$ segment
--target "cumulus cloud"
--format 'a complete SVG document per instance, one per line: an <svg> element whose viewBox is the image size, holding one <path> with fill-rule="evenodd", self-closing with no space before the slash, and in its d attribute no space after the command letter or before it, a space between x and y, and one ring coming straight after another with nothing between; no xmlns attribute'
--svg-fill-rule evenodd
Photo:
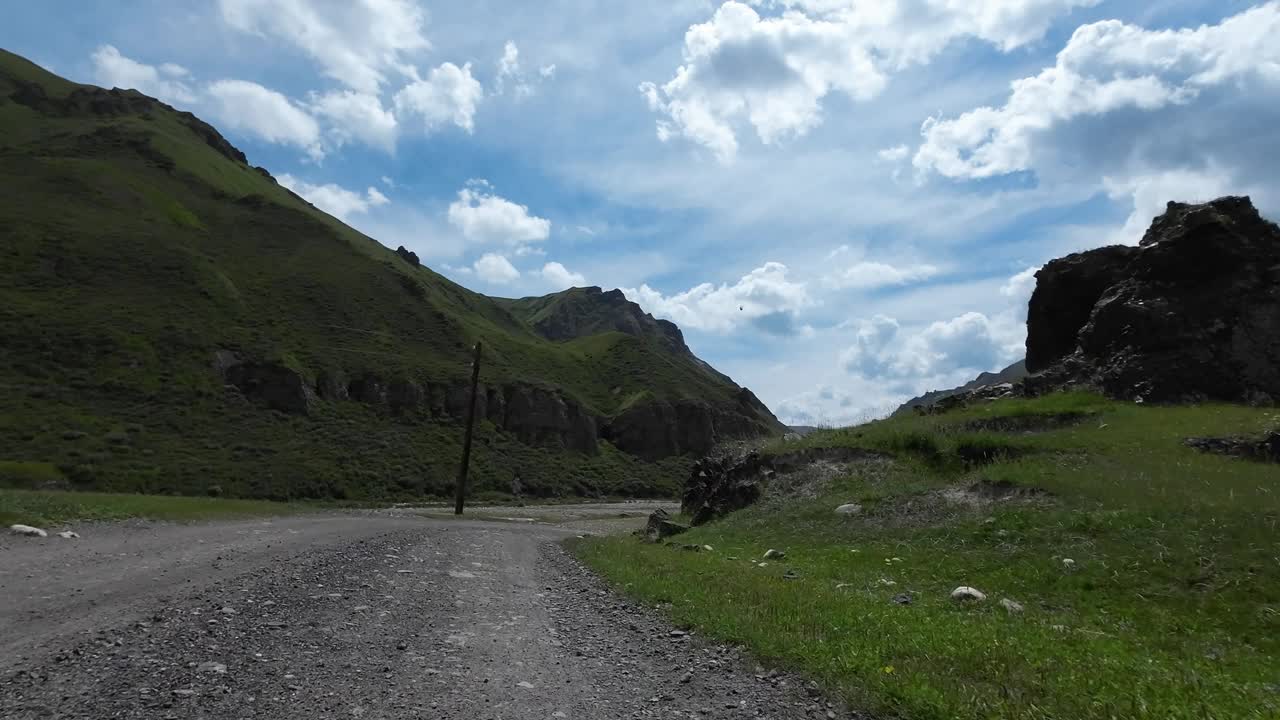
<svg viewBox="0 0 1280 720"><path fill-rule="evenodd" d="M1030 267L1012 276L1001 288L1000 292L1003 296L1009 298L1014 307L1015 315L1019 321L1025 321L1030 298L1036 286L1036 279L1035 275L1041 267Z"/></svg>
<svg viewBox="0 0 1280 720"><path fill-rule="evenodd" d="M520 277L520 273L509 261L505 256L495 253L486 253L473 264L474 271L480 279L495 284L507 284L516 280Z"/></svg>
<svg viewBox="0 0 1280 720"><path fill-rule="evenodd" d="M338 218L345 221L353 214L365 213L372 208L389 204L389 199L374 187L370 187L362 194L331 183L314 185L298 179L289 174L283 174L277 177L277 181L283 186L303 197L317 207Z"/></svg>
<svg viewBox="0 0 1280 720"><path fill-rule="evenodd" d="M571 287L580 287L586 285L586 279L582 274L569 271L565 266L558 262L547 262L541 270L541 277L552 287L557 290L565 289Z"/></svg>
<svg viewBox="0 0 1280 720"><path fill-rule="evenodd" d="M169 63L156 66L144 64L124 56L113 45L103 45L91 54L95 82L107 87L118 87L124 89L134 89L174 105L188 105L196 102L196 93L187 83L189 72L181 66Z"/></svg>
<svg viewBox="0 0 1280 720"><path fill-rule="evenodd" d="M689 27L684 40L683 61L672 79L661 85L646 81L639 86L651 110L659 114L658 137L664 141L681 136L708 148L722 163L732 161L739 147L734 125L744 121L751 125L763 144L774 144L806 133L821 122L822 101L831 93L841 93L857 101L871 100L885 88L891 74L911 65L925 63L955 39L973 36L1007 52L1041 37L1054 18L1074 8L1096 4L1099 0L992 0L965 2L950 0L887 0L876 4L851 0L748 0L757 7L784 10L781 14L762 17L752 6L732 0L721 5L709 21Z"/></svg>
<svg viewBox="0 0 1280 720"><path fill-rule="evenodd" d="M684 292L668 296L645 285L637 289L623 289L624 294L654 315L667 318L684 327L720 333L727 333L745 326L752 326L764 332L777 335L792 335L800 331L796 313L814 303L804 283L790 280L787 266L776 262L768 262L744 276L732 285L701 284Z"/></svg>
<svg viewBox="0 0 1280 720"><path fill-rule="evenodd" d="M220 0L219 4L223 21L237 30L286 41L316 61L327 76L361 93L376 93L392 72L412 76L414 72L410 60L414 54L430 47L424 33L426 18L424 10L412 0L352 0L344 2L325 0Z"/></svg>
<svg viewBox="0 0 1280 720"><path fill-rule="evenodd" d="M977 312L968 312L947 320L934 322L917 331L905 332L894 318L879 316L857 323L853 342L840 353L840 364L848 372L868 379L876 378L899 384L907 392L916 392L931 385L942 387L982 371L988 371L1007 365L1024 352L1025 327L1008 313L993 317Z"/></svg>
<svg viewBox="0 0 1280 720"><path fill-rule="evenodd" d="M832 288L869 290L889 286L901 286L929 279L937 275L940 269L932 265L922 264L898 267L878 262L864 261L855 263L831 273L825 279L825 284Z"/></svg>
<svg viewBox="0 0 1280 720"><path fill-rule="evenodd" d="M1273 40L1280 32L1280 3L1273 2L1244 11L1216 25L1181 30L1148 30L1111 19L1078 27L1051 67L1014 82L1008 99L1002 107L980 107L953 118L928 118L922 128L923 141L912 160L916 168L954 178L982 178L1030 170L1043 174L1078 172L1134 176L1197 166L1207 157L1226 167L1258 167L1269 155L1248 138L1275 139L1274 134L1257 130L1280 121L1280 46Z"/></svg>
<svg viewBox="0 0 1280 720"><path fill-rule="evenodd" d="M303 109L279 93L252 82L240 80L219 80L209 84L205 91L210 109L223 127L244 132L271 143L294 145L305 150L312 159L318 160L325 155L320 141L320 128L315 119Z"/></svg>
<svg viewBox="0 0 1280 720"><path fill-rule="evenodd" d="M330 136L335 144L340 145L355 141L389 152L394 150L398 126L395 115L383 105L376 95L347 90L312 95L309 105L313 112L327 121Z"/></svg>
<svg viewBox="0 0 1280 720"><path fill-rule="evenodd" d="M394 103L397 113L419 119L426 131L431 132L450 122L470 134L474 131L474 118L478 104L483 97L483 90L479 82L472 76L470 62L460 67L448 61L431 70L426 80L418 80L407 85L395 94Z"/></svg>
<svg viewBox="0 0 1280 720"><path fill-rule="evenodd" d="M448 221L470 241L483 244L501 244L516 246L543 241L550 235L551 221L531 214L527 206L517 204L492 193L492 189L487 182L482 180L471 182L458 192L458 198L448 207Z"/></svg>

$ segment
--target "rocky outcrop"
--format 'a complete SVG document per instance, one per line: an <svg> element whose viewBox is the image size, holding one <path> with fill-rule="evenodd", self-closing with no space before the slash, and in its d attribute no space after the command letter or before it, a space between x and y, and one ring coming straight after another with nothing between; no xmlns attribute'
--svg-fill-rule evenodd
<svg viewBox="0 0 1280 720"><path fill-rule="evenodd" d="M815 467L828 467L868 460L882 460L890 456L866 449L837 447L833 448L812 448L768 456L752 451L744 452L732 450L707 456L695 463L686 481L682 499L681 512L690 517L693 525L700 525L756 503L763 497L767 486L775 476L787 478Z"/></svg>
<svg viewBox="0 0 1280 720"><path fill-rule="evenodd" d="M1208 453L1225 455L1263 462L1280 463L1280 432L1271 432L1259 439L1233 437L1223 438L1188 438L1183 443L1189 447Z"/></svg>
<svg viewBox="0 0 1280 720"><path fill-rule="evenodd" d="M1039 392L1075 384L1097 387L1112 397L1163 402L1215 400L1270 404L1280 398L1280 228L1262 218L1247 197L1226 197L1201 205L1170 203L1165 213L1156 219L1137 248L1103 248L1050 262L1038 274L1028 319L1028 368L1042 371L1027 380L1027 387Z"/></svg>
<svg viewBox="0 0 1280 720"><path fill-rule="evenodd" d="M421 265L419 257L416 253L408 250L403 246L398 246L395 251L397 255L414 267L418 267Z"/></svg>
<svg viewBox="0 0 1280 720"><path fill-rule="evenodd" d="M743 456L729 455L704 457L695 464L686 483L681 506L682 513L689 516L695 526L754 504L762 495L764 482L773 472L771 463L756 452L751 452Z"/></svg>
<svg viewBox="0 0 1280 720"><path fill-rule="evenodd" d="M1025 368L1030 372L1037 372L1045 369L1076 350L1080 330L1087 324L1095 306L1106 291L1124 278L1128 262L1139 249L1127 246L1112 246L1082 253L1076 253L1051 262L1036 273L1037 285L1028 307Z"/></svg>
<svg viewBox="0 0 1280 720"><path fill-rule="evenodd" d="M621 450L651 460L682 454L705 454L721 442L781 434L784 428L759 400L748 389L742 388L735 394L735 406L715 406L701 401L678 401L674 403L659 400L637 403L612 418L603 432L605 437Z"/></svg>
<svg viewBox="0 0 1280 720"><path fill-rule="evenodd" d="M518 385L505 387L503 420L502 427L528 445L560 447L593 455L598 451L596 418L575 402L568 402L557 394L544 389Z"/></svg>
<svg viewBox="0 0 1280 720"><path fill-rule="evenodd" d="M669 537L686 532L689 527L672 521L666 510L659 508L649 515L645 529L641 531L646 539L651 542L659 542Z"/></svg>
<svg viewBox="0 0 1280 720"><path fill-rule="evenodd" d="M897 408L892 415L899 416L914 412L927 413L940 403L950 398L967 394L973 391L1020 381L1028 375L1025 361L1020 360L999 371L980 373L975 379L961 386L947 390L932 391L907 401Z"/></svg>
<svg viewBox="0 0 1280 720"><path fill-rule="evenodd" d="M278 363L247 360L230 351L220 350L215 353L214 367L225 383L237 388L247 397L265 402L269 407L284 412L296 414L307 414L316 398L313 388L298 371Z"/></svg>

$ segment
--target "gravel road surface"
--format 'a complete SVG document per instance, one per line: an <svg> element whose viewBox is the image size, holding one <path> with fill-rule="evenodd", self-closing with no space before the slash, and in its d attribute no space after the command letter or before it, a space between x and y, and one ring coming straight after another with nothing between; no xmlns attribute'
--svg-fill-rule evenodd
<svg viewBox="0 0 1280 720"><path fill-rule="evenodd" d="M738 652L672 628L655 613L618 597L562 550L559 541L582 531L576 527L533 523L432 519L406 515L333 515L191 525L131 524L89 526L78 540L5 537L0 543L0 718L469 718L809 718L860 717L828 703L798 678L763 670Z"/></svg>

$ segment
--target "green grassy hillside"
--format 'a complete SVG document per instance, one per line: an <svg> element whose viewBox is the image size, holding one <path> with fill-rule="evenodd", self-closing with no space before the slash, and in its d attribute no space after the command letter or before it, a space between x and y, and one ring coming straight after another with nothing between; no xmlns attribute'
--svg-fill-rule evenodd
<svg viewBox="0 0 1280 720"><path fill-rule="evenodd" d="M595 539L579 547L587 561L648 602L666 603L676 620L722 639L743 643L771 662L802 669L859 707L918 720L1093 718L1275 718L1280 710L1280 466L1199 453L1181 444L1188 436L1259 435L1280 426L1276 410L1233 406L1151 407L1071 393L1030 400L1006 400L934 416L904 416L844 430L815 432L801 441L775 444L768 452L851 447L888 453L894 459L858 461L846 470L783 478L760 504L671 539L676 545L712 545L713 552L691 553L629 539ZM964 604L949 598L957 586L973 586L988 595L984 602ZM782 561L761 562L770 547L787 552ZM858 514L837 515L836 506L861 504ZM1004 598L1021 604L1021 613L1002 608Z"/></svg>
<svg viewBox="0 0 1280 720"><path fill-rule="evenodd" d="M593 332L561 343L547 339L505 302L474 293L414 264L315 208L253 167L209 125L133 91L105 91L64 81L15 55L0 54L0 246L0 462L45 464L68 486L146 492L216 492L259 497L380 497L444 492L454 475L460 434L456 421L421 407L397 414L375 405L331 399L316 403L305 416L286 415L240 396L213 367L217 350L287 370L312 389L328 379L451 385L465 381L474 342L485 343L482 383L542 388L603 422L643 391L655 400L729 406L738 388L725 378L710 376L694 356L673 352L655 337ZM516 466L536 493L668 493L684 459L644 464L604 443L594 455L523 443L483 420L476 469L479 488L502 489ZM0 471L0 482L31 485L33 481Z"/></svg>

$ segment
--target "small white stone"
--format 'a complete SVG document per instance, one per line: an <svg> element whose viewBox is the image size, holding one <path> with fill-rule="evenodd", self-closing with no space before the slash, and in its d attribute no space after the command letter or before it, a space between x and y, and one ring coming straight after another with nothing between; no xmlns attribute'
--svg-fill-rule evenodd
<svg viewBox="0 0 1280 720"><path fill-rule="evenodd" d="M763 556L765 560L780 560L786 557L785 552L777 549L769 549Z"/></svg>
<svg viewBox="0 0 1280 720"><path fill-rule="evenodd" d="M709 552L713 552L714 550L713 546L709 545L703 545L702 547L703 551Z"/></svg>
<svg viewBox="0 0 1280 720"><path fill-rule="evenodd" d="M848 503L840 506L835 509L835 513L842 515L856 515L861 513L863 509L861 505L856 503Z"/></svg>
<svg viewBox="0 0 1280 720"><path fill-rule="evenodd" d="M960 586L951 592L951 599L962 601L985 601L986 595L975 588L967 586Z"/></svg>
<svg viewBox="0 0 1280 720"><path fill-rule="evenodd" d="M1012 614L1022 613L1024 610L1024 606L1016 601L1006 598L1002 598L999 604L1007 611Z"/></svg>
<svg viewBox="0 0 1280 720"><path fill-rule="evenodd" d="M48 536L47 532L43 529L27 525L19 524L14 524L9 527L11 533L31 537L38 537L43 538Z"/></svg>
<svg viewBox="0 0 1280 720"><path fill-rule="evenodd" d="M78 539L80 536L75 531L66 530L57 533L58 537L66 539Z"/></svg>
<svg viewBox="0 0 1280 720"><path fill-rule="evenodd" d="M1064 558L1062 561L1062 565L1067 569L1074 569L1076 563L1073 559L1069 558Z"/></svg>

